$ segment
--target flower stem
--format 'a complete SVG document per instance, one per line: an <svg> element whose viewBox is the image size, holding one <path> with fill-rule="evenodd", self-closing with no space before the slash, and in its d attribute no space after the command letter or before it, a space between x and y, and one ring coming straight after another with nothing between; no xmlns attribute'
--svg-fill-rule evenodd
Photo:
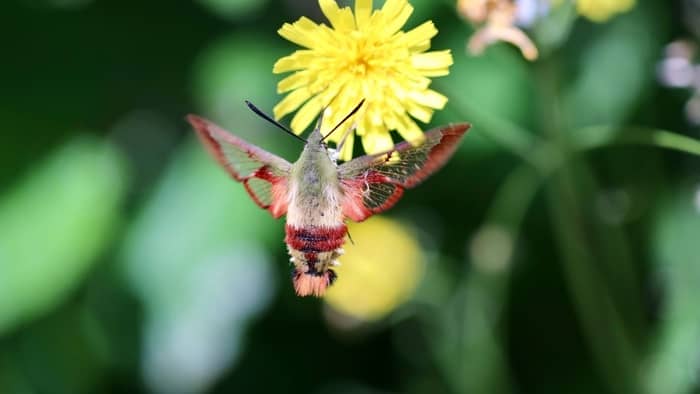
<svg viewBox="0 0 700 394"><path fill-rule="evenodd" d="M549 138L560 158L559 162L566 165L550 167L553 177L547 187L546 192L550 207L553 232L559 248L564 273L581 322L583 332L588 341L596 364L606 385L612 392L635 392L634 373L637 361L629 335L629 328L625 323L638 321L634 305L625 304L631 309L625 311L626 321L620 311L621 300L612 297L611 290L605 283L607 278L599 271L606 266L600 264L609 259L610 251L615 250L623 258L618 263L624 268L614 276L622 276L631 284L631 289L625 286L625 298L639 294L635 289L634 270L628 259L627 247L623 237L617 236L605 239L599 234L617 232L613 229L604 228L586 213L590 211L582 201L589 201L597 188L592 172L576 156L574 147L564 121L566 114L562 113L558 95L559 83L556 58L552 57L536 64L539 83L542 114L540 123L545 135Z"/></svg>
<svg viewBox="0 0 700 394"><path fill-rule="evenodd" d="M696 139L666 130L637 127L630 127L622 128L610 126L593 126L580 129L573 133L572 143L577 150L588 150L617 145L625 145L630 144L645 145L669 149L700 156L700 141Z"/></svg>

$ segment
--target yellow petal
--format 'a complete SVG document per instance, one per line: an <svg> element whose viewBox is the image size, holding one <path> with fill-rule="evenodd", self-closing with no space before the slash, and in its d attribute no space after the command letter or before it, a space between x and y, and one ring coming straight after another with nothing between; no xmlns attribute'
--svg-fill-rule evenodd
<svg viewBox="0 0 700 394"><path fill-rule="evenodd" d="M283 93L308 85L310 78L308 70L296 72L295 73L285 78L277 84L277 93Z"/></svg>
<svg viewBox="0 0 700 394"><path fill-rule="evenodd" d="M365 137L373 128L373 126L370 120L369 116L366 115L360 119L356 120L358 121L358 128L356 131L357 135L362 137L363 141ZM364 142L363 145L364 147Z"/></svg>
<svg viewBox="0 0 700 394"><path fill-rule="evenodd" d="M355 17L357 29L361 31L365 30L368 26L368 22L371 14L373 0L356 0L355 5Z"/></svg>
<svg viewBox="0 0 700 394"><path fill-rule="evenodd" d="M400 37L399 40L402 45L406 45L410 47L419 46L425 45L426 40L429 44L431 38L435 36L438 32L432 21L427 21L415 28L407 32Z"/></svg>
<svg viewBox="0 0 700 394"><path fill-rule="evenodd" d="M411 53L416 53L423 52L429 49L431 44L430 40L423 40L425 41L418 42L411 46L409 49Z"/></svg>
<svg viewBox="0 0 700 394"><path fill-rule="evenodd" d="M412 12L412 6L405 0L386 0L379 12L389 21L393 20L393 19L398 17L404 13L406 7L410 7Z"/></svg>
<svg viewBox="0 0 700 394"><path fill-rule="evenodd" d="M290 93L281 101L273 108L273 114L276 119L280 119L287 114L292 112L298 108L302 104L311 97L311 93L308 89L304 88L300 88Z"/></svg>
<svg viewBox="0 0 700 394"><path fill-rule="evenodd" d="M363 150L369 154L381 153L393 148L393 141L388 133L381 133L374 130L368 132L363 136L362 141Z"/></svg>
<svg viewBox="0 0 700 394"><path fill-rule="evenodd" d="M390 85L393 89L397 89L403 91L422 91L426 89L430 84L431 80L412 68L413 67L408 67L414 72L405 72L402 76L402 78L396 78L391 81ZM398 93L397 96L401 96Z"/></svg>
<svg viewBox="0 0 700 394"><path fill-rule="evenodd" d="M318 96L316 96L306 102L296 114L292 120L290 125L293 131L300 133L306 129L318 115L321 111L323 107Z"/></svg>
<svg viewBox="0 0 700 394"><path fill-rule="evenodd" d="M292 24L286 23L278 30L278 34L284 38L303 47L312 48L316 43L315 34L319 32L320 26L311 20L305 17L301 17L298 21Z"/></svg>
<svg viewBox="0 0 700 394"><path fill-rule="evenodd" d="M399 117L399 121L403 124L401 127L397 128L398 133L407 141L413 145L416 146L423 142L426 139L422 131L413 120L406 115L404 115Z"/></svg>
<svg viewBox="0 0 700 394"><path fill-rule="evenodd" d="M381 9L386 19L386 23L382 27L383 34L391 35L397 32L406 23L413 11L413 7L405 0L387 0L385 4Z"/></svg>
<svg viewBox="0 0 700 394"><path fill-rule="evenodd" d="M408 113L414 118L419 120L424 123L429 123L432 118L433 110L424 106L417 104L414 102L409 100L405 105L408 110Z"/></svg>
<svg viewBox="0 0 700 394"><path fill-rule="evenodd" d="M273 66L273 73L280 73L297 70L305 68L317 58L317 56L312 50L298 50L290 55L279 59Z"/></svg>
<svg viewBox="0 0 700 394"><path fill-rule="evenodd" d="M319 4L322 11L333 27L337 30L343 32L355 29L355 25L353 15L349 7L339 8L335 0L319 0Z"/></svg>
<svg viewBox="0 0 700 394"><path fill-rule="evenodd" d="M333 113L334 119L338 121L348 113L362 99L357 97L357 93L355 88L351 82L351 76L344 74L331 81L333 85L332 94L327 97L328 100L327 105L332 109Z"/></svg>
<svg viewBox="0 0 700 394"><path fill-rule="evenodd" d="M389 111L384 115L383 120L385 125L388 130L397 130L401 125L393 111Z"/></svg>
<svg viewBox="0 0 700 394"><path fill-rule="evenodd" d="M437 51L415 54L411 58L411 62L413 67L420 71L422 75L431 76L441 76L449 74L449 66L453 64L453 59L450 50L444 50L442 51Z"/></svg>
<svg viewBox="0 0 700 394"><path fill-rule="evenodd" d="M397 114L402 114L405 110L403 102L404 101L409 98L409 94L406 92L400 91L400 89L396 89L398 94L394 97L387 97L385 98L383 111L388 112L393 112Z"/></svg>
<svg viewBox="0 0 700 394"><path fill-rule="evenodd" d="M436 109L443 109L447 101L447 97L435 91L431 90L426 90L426 91L411 93L410 98L414 101L424 106Z"/></svg>
<svg viewBox="0 0 700 394"><path fill-rule="evenodd" d="M366 122L366 127L371 128L383 124L382 114L380 106L374 105L369 105L367 109L365 110L364 115L362 119Z"/></svg>

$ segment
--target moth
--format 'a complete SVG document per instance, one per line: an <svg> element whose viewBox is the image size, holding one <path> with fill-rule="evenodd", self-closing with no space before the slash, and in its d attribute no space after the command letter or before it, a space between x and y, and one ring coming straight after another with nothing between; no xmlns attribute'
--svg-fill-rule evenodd
<svg viewBox="0 0 700 394"><path fill-rule="evenodd" d="M337 277L332 267L339 265L338 259L344 252L343 247L347 234L346 220L360 222L373 215L389 209L400 199L405 189L414 187L443 166L453 153L470 125L466 123L452 124L425 132L425 141L417 147L403 141L387 152L362 156L339 164L336 155L344 140L339 143L337 150L329 148L324 140L358 110L362 102L325 136L321 134L322 112L315 127L306 140L298 136L246 101L247 105L257 114L305 143L299 159L293 164L230 133L213 123L196 115L188 115L187 119L208 151L229 174L234 179L242 184L255 203L276 218L286 215L285 240L293 267L292 280L297 296L322 296ZM354 131L350 127L345 133Z"/></svg>

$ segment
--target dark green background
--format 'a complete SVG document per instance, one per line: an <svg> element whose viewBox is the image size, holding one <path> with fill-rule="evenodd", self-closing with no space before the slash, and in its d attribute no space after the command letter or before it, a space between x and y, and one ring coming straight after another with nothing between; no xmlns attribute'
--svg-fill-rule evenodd
<svg viewBox="0 0 700 394"><path fill-rule="evenodd" d="M683 108L692 92L660 86L655 73L667 43L680 37L698 41L685 26L699 25L678 2L647 1L605 24L591 24L565 5L539 23L532 33L542 52L540 60L529 64L510 45L495 45L479 58L466 55L463 46L473 30L455 15L452 2L417 1L407 29L431 18L440 31L432 48L452 50L455 62L448 77L434 79L433 87L450 98L447 108L435 115L434 125L468 120L474 127L448 166L386 213L430 234L423 243L432 256L425 279L412 300L385 319L346 332L327 325L320 300L295 298L289 284L282 225L261 212L203 155L183 117L192 111L210 117L253 142L293 161L300 146L251 114L242 103L246 98L268 111L280 100L274 86L283 77L270 73L275 60L295 49L275 31L304 14L320 21L315 1L219 1L237 6L225 13L204 1L68 1L30 0L4 2L0 8L0 121L0 393L196 392L407 393L697 393L700 359L700 314L696 298L700 279L699 157L678 151L697 149L698 131L686 121ZM178 382L179 370L167 369L155 379L149 374L144 349L162 334L153 321L174 324L186 338L213 339L215 348L237 343L234 357L209 382L193 388ZM204 291L220 282L190 282L201 267L215 267L226 255L236 262L222 267L235 279L218 298ZM515 245L513 255L502 268L490 266L489 253L474 253L475 241L489 251L504 245L483 235L494 229ZM213 329L207 323L233 304L238 314L234 324ZM675 151L658 147L661 130L673 131ZM207 364L185 343L177 347L194 366Z"/></svg>

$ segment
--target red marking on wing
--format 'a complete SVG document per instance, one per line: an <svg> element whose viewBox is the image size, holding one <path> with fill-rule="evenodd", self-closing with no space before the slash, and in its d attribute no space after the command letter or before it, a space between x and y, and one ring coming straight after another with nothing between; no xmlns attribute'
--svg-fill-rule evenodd
<svg viewBox="0 0 700 394"><path fill-rule="evenodd" d="M202 142L208 151L236 181L242 182L246 190L258 206L269 211L276 218L285 214L288 206L287 180L291 164L285 160L239 138L229 133L212 122L194 115L188 115L187 119L194 128Z"/></svg>
<svg viewBox="0 0 700 394"><path fill-rule="evenodd" d="M432 130L425 133L425 143L415 147L406 142L398 143L393 150L378 154L359 157L341 165L339 171L345 196L343 203L343 214L354 221L361 221L376 213L380 213L393 206L401 197L405 188L413 188L443 166L455 151L461 138L470 126L466 124L457 124ZM398 152L398 159L394 156Z"/></svg>
<svg viewBox="0 0 700 394"><path fill-rule="evenodd" d="M262 208L267 210L276 218L285 214L288 206L287 193L287 183L286 178L279 176L274 176L267 165L256 170L252 177L246 178L243 182L245 188L256 204ZM260 189L256 190L251 184L251 179L259 179L268 182L271 187L270 194L263 197ZM269 201L263 200L266 197Z"/></svg>
<svg viewBox="0 0 700 394"><path fill-rule="evenodd" d="M348 179L340 181L345 192L345 198L343 206L343 214L347 217L356 222L363 221L373 214L382 212L390 208L395 205L403 194L404 189L402 186L392 183L387 177L372 171L368 171L366 178L360 179ZM380 186L388 188L393 188L393 190L383 196L374 198L375 204L370 203L372 196L372 189L376 189Z"/></svg>

